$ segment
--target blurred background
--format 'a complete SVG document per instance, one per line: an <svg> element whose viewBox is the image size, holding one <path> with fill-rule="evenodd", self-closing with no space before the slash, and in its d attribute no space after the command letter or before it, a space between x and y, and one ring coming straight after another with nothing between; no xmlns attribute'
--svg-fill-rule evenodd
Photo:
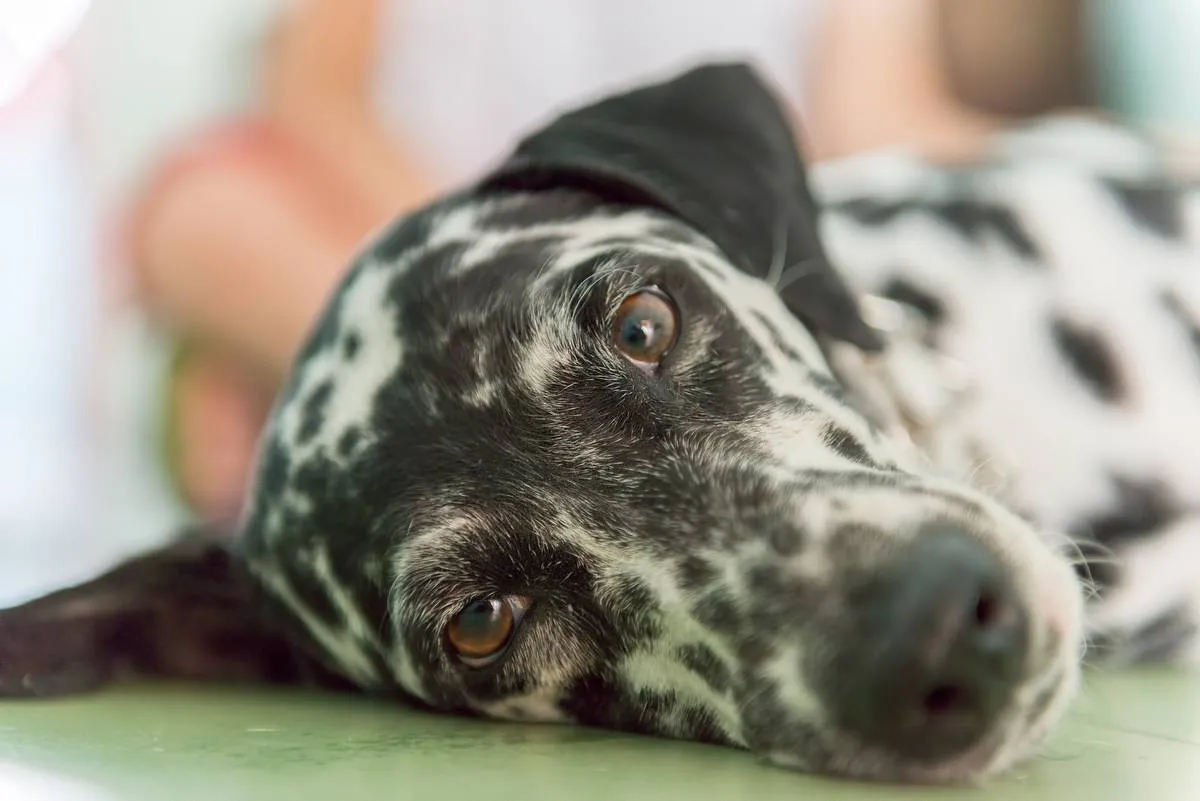
<svg viewBox="0 0 1200 801"><path fill-rule="evenodd" d="M228 527L237 517L256 432L293 351L360 239L378 225L476 173L510 147L521 132L566 105L709 58L749 58L774 79L795 113L809 160L838 158L878 148L914 148L938 159L969 159L991 132L1031 116L1069 111L1113 114L1187 140L1200 125L1200 0L517 0L0 0L0 605L96 571L118 557L158 542L189 519Z"/></svg>

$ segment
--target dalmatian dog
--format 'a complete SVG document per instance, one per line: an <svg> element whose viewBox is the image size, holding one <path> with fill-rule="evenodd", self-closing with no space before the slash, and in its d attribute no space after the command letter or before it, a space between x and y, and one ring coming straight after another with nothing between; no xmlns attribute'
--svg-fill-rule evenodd
<svg viewBox="0 0 1200 801"><path fill-rule="evenodd" d="M1108 123L1061 118L998 137L986 159L949 168L893 152L823 164L807 173L773 91L746 65L721 62L576 108L529 135L490 175L373 235L316 325L264 432L251 499L234 542L199 531L82 584L0 613L0 695L48 697L148 676L305 683L376 694L437 711L519 721L556 721L732 746L801 771L901 782L950 783L982 781L1033 755L1074 697L1086 663L1197 662L1200 606L1200 403L1200 196L1172 173L1151 141Z"/></svg>

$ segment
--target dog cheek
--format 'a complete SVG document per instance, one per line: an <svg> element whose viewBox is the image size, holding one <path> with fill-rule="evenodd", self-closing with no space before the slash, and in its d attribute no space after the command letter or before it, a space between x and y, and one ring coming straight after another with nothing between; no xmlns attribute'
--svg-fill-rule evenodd
<svg viewBox="0 0 1200 801"><path fill-rule="evenodd" d="M565 722L568 718L561 703L569 688L600 663L601 658L595 646L554 627L545 627L540 631L523 638L515 652L507 657L496 673L484 671L478 675L462 674L462 690L470 705L477 711L490 717L517 721Z"/></svg>

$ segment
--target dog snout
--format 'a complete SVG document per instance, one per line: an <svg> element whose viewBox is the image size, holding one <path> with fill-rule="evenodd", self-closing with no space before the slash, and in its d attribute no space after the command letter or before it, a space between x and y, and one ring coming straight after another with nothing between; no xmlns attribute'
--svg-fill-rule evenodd
<svg viewBox="0 0 1200 801"><path fill-rule="evenodd" d="M964 529L940 523L926 528L867 582L852 601L854 617L862 623L848 654L842 655L832 713L842 727L865 741L905 758L924 761L950 757L967 750L987 736L1008 707L1025 673L1028 650L1028 615L1001 560Z"/></svg>

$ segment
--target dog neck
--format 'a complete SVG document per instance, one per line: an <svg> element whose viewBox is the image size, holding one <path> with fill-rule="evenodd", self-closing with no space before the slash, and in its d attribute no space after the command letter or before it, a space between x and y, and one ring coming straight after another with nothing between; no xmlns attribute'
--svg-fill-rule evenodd
<svg viewBox="0 0 1200 801"><path fill-rule="evenodd" d="M928 321L908 306L876 295L865 295L858 299L865 319L883 335L886 347L878 353L868 353L842 342L821 343L830 367L849 397L874 426L912 456L962 480L983 481L993 489L1006 487L1008 472L998 465L993 454L981 454L970 438L964 420L977 391L969 370L963 363L939 351Z"/></svg>

